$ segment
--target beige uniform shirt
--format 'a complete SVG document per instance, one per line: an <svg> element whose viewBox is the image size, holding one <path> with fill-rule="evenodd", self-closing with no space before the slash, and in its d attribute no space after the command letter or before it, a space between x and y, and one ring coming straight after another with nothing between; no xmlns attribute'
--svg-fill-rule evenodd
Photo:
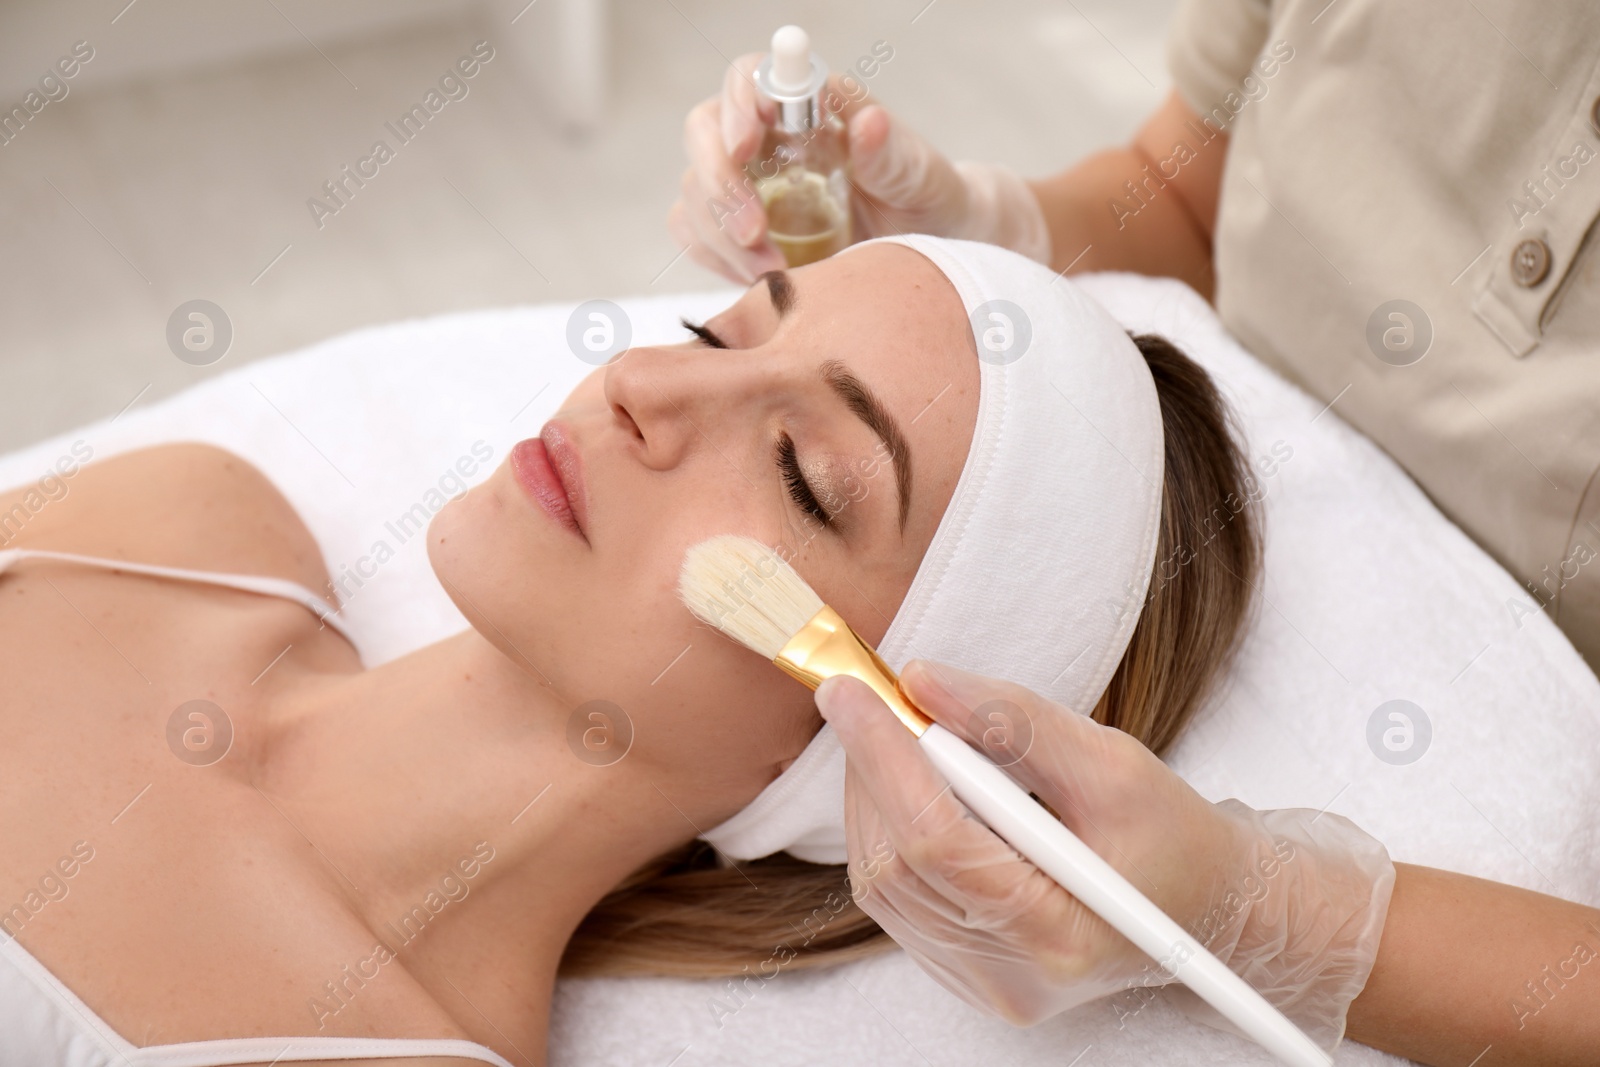
<svg viewBox="0 0 1600 1067"><path fill-rule="evenodd" d="M1388 451L1445 512L1525 584L1525 594L1506 608L1518 620L1534 609L1548 612L1594 668L1600 668L1600 252L1600 0L1182 0L1168 42L1168 62L1177 90L1206 123L1230 134L1215 235L1216 305L1224 322L1248 349L1322 400Z"/></svg>

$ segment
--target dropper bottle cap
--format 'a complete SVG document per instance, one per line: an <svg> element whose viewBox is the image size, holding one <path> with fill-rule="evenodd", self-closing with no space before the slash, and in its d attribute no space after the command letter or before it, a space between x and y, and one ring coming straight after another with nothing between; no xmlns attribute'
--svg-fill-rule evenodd
<svg viewBox="0 0 1600 1067"><path fill-rule="evenodd" d="M793 132L799 132L815 128L823 121L821 106L828 73L826 64L812 52L809 36L801 27L792 24L780 27L772 36L770 53L763 59L755 73L755 81L760 93L779 104L777 128Z"/></svg>
<svg viewBox="0 0 1600 1067"><path fill-rule="evenodd" d="M801 28L791 24L779 28L772 36L770 49L772 57L771 81L772 87L784 93L803 94L807 89L811 79L811 48L808 34Z"/></svg>

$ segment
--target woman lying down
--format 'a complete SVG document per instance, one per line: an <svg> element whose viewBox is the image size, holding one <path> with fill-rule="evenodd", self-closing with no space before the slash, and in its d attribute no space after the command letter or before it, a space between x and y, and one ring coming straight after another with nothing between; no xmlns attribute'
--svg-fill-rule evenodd
<svg viewBox="0 0 1600 1067"><path fill-rule="evenodd" d="M430 564L471 628L397 660L365 670L336 613L310 590L329 586L318 548L288 502L247 462L214 448L177 443L98 461L0 553L0 652L6 684L0 801L0 945L0 1064L85 1067L344 1062L543 1064L553 983L563 974L734 975L759 968L820 966L883 949L910 924L879 893L916 875L891 850L846 868L844 789L836 740L807 691L755 655L695 622L674 592L685 549L715 533L746 533L780 549L818 593L897 666L922 656L1022 682L1044 697L1092 714L1108 754L1166 750L1226 663L1247 608L1259 557L1250 512L1201 531L1216 502L1250 497L1249 476L1208 376L1159 337L1130 338L1070 282L1001 248L919 237L880 240L756 285L682 344L633 349L580 384L540 435L432 521ZM1335 1004L1332 1041L1370 969L1394 874L1383 848L1332 814L1298 844L1326 856L1298 869L1335 873L1334 890L1307 889L1289 927L1317 938L1328 978L1299 969L1294 998ZM1190 927L1214 910L1211 885L1085 834L1115 865L1158 873L1150 897ZM1062 982L1132 950L1103 936L1055 945ZM922 949L914 954L962 997L1023 1022L1030 1008L990 996ZM1000 299L1002 341L973 332L968 312ZM1238 970L1263 938L1230 930ZM1120 756L1131 777L1155 772Z"/></svg>

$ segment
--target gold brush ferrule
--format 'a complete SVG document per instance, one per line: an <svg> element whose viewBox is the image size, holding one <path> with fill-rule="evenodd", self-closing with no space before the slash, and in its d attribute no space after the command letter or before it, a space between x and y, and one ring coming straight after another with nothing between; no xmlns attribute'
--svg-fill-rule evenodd
<svg viewBox="0 0 1600 1067"><path fill-rule="evenodd" d="M777 666L814 691L825 679L838 675L850 675L869 685L914 736L920 737L932 723L931 719L918 709L904 692L895 673L887 666L872 647L853 631L837 612L825 605L789 641L773 661Z"/></svg>

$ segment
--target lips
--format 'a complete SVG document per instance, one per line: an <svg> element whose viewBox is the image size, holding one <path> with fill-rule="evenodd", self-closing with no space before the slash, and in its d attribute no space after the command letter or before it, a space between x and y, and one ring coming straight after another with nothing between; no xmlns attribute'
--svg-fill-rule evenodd
<svg viewBox="0 0 1600 1067"><path fill-rule="evenodd" d="M566 430L558 422L545 425L540 437L519 442L510 452L510 461L517 480L538 506L561 525L587 542L587 503L579 457Z"/></svg>

